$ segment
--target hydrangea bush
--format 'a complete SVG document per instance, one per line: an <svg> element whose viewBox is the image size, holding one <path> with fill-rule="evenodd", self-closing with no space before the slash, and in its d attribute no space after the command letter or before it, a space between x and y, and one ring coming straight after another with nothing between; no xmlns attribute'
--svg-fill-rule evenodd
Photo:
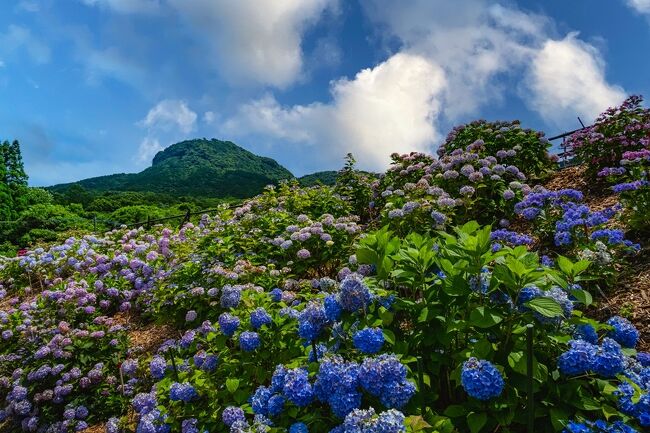
<svg viewBox="0 0 650 433"><path fill-rule="evenodd" d="M464 149L468 146L478 141L483 144L480 157L495 156L501 161L507 160L509 164L526 168L526 172L532 177L541 177L556 167L557 156L549 154L551 143L544 137L544 133L526 128L522 128L519 121L505 121L489 122L485 120L477 120L466 124L454 127L438 150L438 155L441 157L458 149Z"/></svg>
<svg viewBox="0 0 650 433"><path fill-rule="evenodd" d="M623 153L638 151L647 148L650 131L650 110L642 106L643 97L634 95L624 101L620 106L610 108L601 114L592 125L573 134L567 141L568 146L579 160L585 163L587 171L593 178L604 168L616 166L623 158Z"/></svg>

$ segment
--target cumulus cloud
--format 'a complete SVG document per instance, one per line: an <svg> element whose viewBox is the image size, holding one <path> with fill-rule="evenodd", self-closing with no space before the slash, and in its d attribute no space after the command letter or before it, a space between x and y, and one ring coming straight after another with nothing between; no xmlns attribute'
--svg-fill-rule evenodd
<svg viewBox="0 0 650 433"><path fill-rule="evenodd" d="M147 162L151 160L158 152L164 149L157 138L146 136L142 141L138 149L137 160L140 162Z"/></svg>
<svg viewBox="0 0 650 433"><path fill-rule="evenodd" d="M650 0L626 0L627 4L638 12L641 13L650 14Z"/></svg>
<svg viewBox="0 0 650 433"><path fill-rule="evenodd" d="M140 124L148 128L168 131L174 128L178 128L182 132L186 134L191 132L196 127L197 114L190 109L185 101L168 99L160 102L150 110Z"/></svg>
<svg viewBox="0 0 650 433"><path fill-rule="evenodd" d="M532 93L530 105L548 121L560 125L568 119L578 115L591 122L605 108L619 104L626 96L622 87L608 84L604 75L605 63L596 48L578 39L575 32L560 40L548 40L534 56L528 78L528 84Z"/></svg>
<svg viewBox="0 0 650 433"><path fill-rule="evenodd" d="M209 61L213 61L221 74L232 83L241 85L250 83L285 87L300 78L303 66L302 37L307 28L317 22L326 9L335 5L337 0L292 0L270 1L248 0L168 0L169 4L190 24L200 45L204 46L208 53L206 57Z"/></svg>
<svg viewBox="0 0 650 433"><path fill-rule="evenodd" d="M161 101L148 111L146 116L137 124L147 129L147 135L140 144L136 158L140 162L147 162L159 151L165 148L160 142L160 136L163 135L169 138L178 139L187 135L196 129L197 114L191 110L185 101L168 99Z"/></svg>
<svg viewBox="0 0 650 433"><path fill-rule="evenodd" d="M433 124L440 111L440 95L446 84L443 70L422 56L405 53L399 53L373 68L361 70L353 79L341 79L333 83L331 88L332 102L327 104L321 103L283 107L270 95L242 106L238 114L225 123L224 131L232 136L244 133L259 134L279 140L295 143L293 148L286 151L298 151L306 165L316 162L321 166L338 167L347 152L353 152L363 168L380 169L387 167L392 152L427 151L439 135Z"/></svg>
<svg viewBox="0 0 650 433"><path fill-rule="evenodd" d="M365 4L366 11L372 20L385 28L387 34L400 41L405 49L420 53L441 66L449 78L443 113L452 121L463 115L476 113L483 105L501 102L508 86L517 88L527 104L543 118L552 121L557 126L573 123L576 114L590 118L620 100L623 89L608 83L604 74L605 64L600 52L592 45L580 40L575 33L563 39L556 37L552 20L545 16L502 5L489 5L479 0L459 0L452 2L441 0L414 0L405 7L395 7L393 0L368 0Z"/></svg>
<svg viewBox="0 0 650 433"><path fill-rule="evenodd" d="M112 10L121 13L147 13L156 11L160 6L159 0L80 0L85 4L89 6L95 6Z"/></svg>

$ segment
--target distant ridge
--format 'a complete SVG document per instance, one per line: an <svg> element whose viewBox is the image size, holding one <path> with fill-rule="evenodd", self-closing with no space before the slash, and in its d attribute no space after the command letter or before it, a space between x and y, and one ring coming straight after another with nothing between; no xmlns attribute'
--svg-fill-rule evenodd
<svg viewBox="0 0 650 433"><path fill-rule="evenodd" d="M267 184L276 184L281 180L294 178L291 172L272 159L256 155L229 141L201 139L195 139L176 143L157 153L153 159L152 166L139 173L128 174L122 173L85 179L77 182L55 185L47 188L55 192L64 192L73 185L80 185L86 189L99 192L106 191L135 191L163 193L175 196L218 197L244 198L253 196L261 192Z"/></svg>

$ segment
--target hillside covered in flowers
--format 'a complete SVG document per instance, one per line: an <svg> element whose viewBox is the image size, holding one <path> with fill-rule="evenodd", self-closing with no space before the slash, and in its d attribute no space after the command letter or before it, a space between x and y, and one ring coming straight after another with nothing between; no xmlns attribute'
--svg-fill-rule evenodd
<svg viewBox="0 0 650 433"><path fill-rule="evenodd" d="M603 112L594 125L571 136L570 144L582 166L560 171L542 133L522 128L518 122L474 122L454 128L436 156L417 153L393 156L392 166L378 178L356 170L351 157L333 186L302 187L288 181L232 209L225 208L177 230L159 226L72 237L61 244L38 248L19 258L0 258L0 432L20 432L255 433L546 432L643 432L650 428L650 333L648 325L650 202L650 110L643 108L639 97L630 97L622 106Z"/></svg>

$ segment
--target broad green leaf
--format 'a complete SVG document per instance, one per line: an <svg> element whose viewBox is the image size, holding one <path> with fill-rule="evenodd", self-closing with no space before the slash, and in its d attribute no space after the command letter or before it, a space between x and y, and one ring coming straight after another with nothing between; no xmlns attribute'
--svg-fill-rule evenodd
<svg viewBox="0 0 650 433"><path fill-rule="evenodd" d="M470 314L470 320L471 324L480 328L488 328L496 325L502 321L503 317L498 314L494 311L483 306L481 306L472 310Z"/></svg>
<svg viewBox="0 0 650 433"><path fill-rule="evenodd" d="M558 302L550 298L546 297L539 297L533 299L525 304L530 308L530 309L546 317L550 318L557 317L563 315L563 311L562 308Z"/></svg>
<svg viewBox="0 0 650 433"><path fill-rule="evenodd" d="M449 405L444 412L444 415L451 418L457 418L462 416L466 414L467 410L464 406L460 405Z"/></svg>
<svg viewBox="0 0 650 433"><path fill-rule="evenodd" d="M230 378L226 380L226 387L230 393L233 393L238 389L239 385L239 380L235 378Z"/></svg>
<svg viewBox="0 0 650 433"><path fill-rule="evenodd" d="M393 332L387 329L383 329L383 332L384 338L389 344L394 345L395 343L395 336Z"/></svg>
<svg viewBox="0 0 650 433"><path fill-rule="evenodd" d="M573 276L573 270L574 264L567 258L561 255L558 255L557 260L558 267L559 267L561 271L567 275Z"/></svg>
<svg viewBox="0 0 650 433"><path fill-rule="evenodd" d="M471 412L467 417L468 426L469 426L471 433L478 433L483 427L487 421L487 413L479 413Z"/></svg>

